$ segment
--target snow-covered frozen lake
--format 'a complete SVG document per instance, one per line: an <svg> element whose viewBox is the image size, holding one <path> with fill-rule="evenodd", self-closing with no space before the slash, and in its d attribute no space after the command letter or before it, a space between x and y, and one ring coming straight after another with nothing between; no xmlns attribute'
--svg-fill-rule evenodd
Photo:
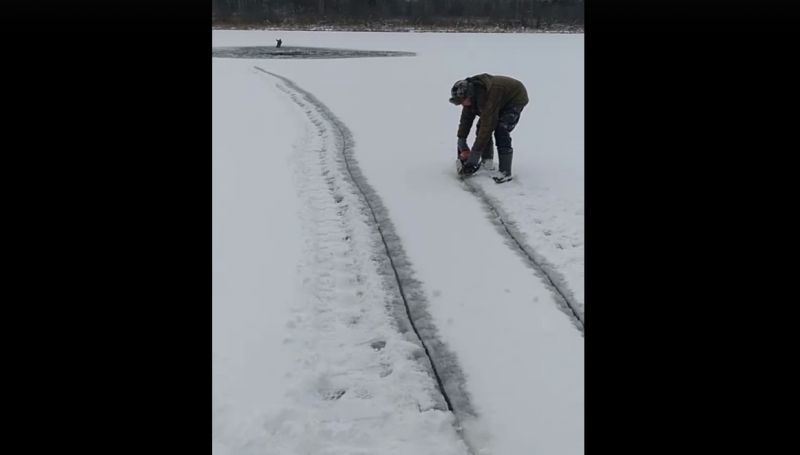
<svg viewBox="0 0 800 455"><path fill-rule="evenodd" d="M363 58L212 58L213 101L213 452L217 454L582 454L584 445L584 346L582 332L584 297L584 95L583 35L239 31L213 31L213 48L272 47L280 37L285 48L316 48L411 53ZM525 82L531 100L513 134L515 180L498 186L482 171L463 183L453 172L459 109L447 102L453 81L481 73L508 75Z"/></svg>

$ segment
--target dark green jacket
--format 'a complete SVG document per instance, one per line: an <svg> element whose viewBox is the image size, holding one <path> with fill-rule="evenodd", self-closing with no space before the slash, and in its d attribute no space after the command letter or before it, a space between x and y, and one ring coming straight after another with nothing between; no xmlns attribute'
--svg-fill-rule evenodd
<svg viewBox="0 0 800 455"><path fill-rule="evenodd" d="M484 73L468 78L474 88L472 105L468 107L463 106L457 136L465 139L469 134L475 116L481 116L481 124L472 150L480 151L487 147L490 139L497 125L500 111L505 107L511 105L526 106L529 101L526 89L521 82L510 77L495 75L495 76Z"/></svg>

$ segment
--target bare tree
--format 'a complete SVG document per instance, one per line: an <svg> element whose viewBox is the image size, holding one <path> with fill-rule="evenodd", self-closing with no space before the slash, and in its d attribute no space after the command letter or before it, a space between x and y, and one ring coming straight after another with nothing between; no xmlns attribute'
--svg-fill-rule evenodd
<svg viewBox="0 0 800 455"><path fill-rule="evenodd" d="M583 25L583 0L327 0L251 0L212 0L212 18L216 21L226 21L232 18L242 21L257 22L265 20L279 22L289 20L313 21L325 18L333 22L357 19L365 20L390 19L409 22L444 20L452 23L497 21L531 27L537 27L543 23L577 25Z"/></svg>

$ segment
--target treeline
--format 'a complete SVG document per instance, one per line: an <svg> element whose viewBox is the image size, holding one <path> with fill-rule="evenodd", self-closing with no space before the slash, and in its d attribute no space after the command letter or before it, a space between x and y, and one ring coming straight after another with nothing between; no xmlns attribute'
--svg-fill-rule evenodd
<svg viewBox="0 0 800 455"><path fill-rule="evenodd" d="M237 24L264 25L350 25L361 24L368 25L383 24L428 26L475 26L488 25L512 28L549 28L555 26L583 27L584 0L212 0L212 20L214 25Z"/></svg>

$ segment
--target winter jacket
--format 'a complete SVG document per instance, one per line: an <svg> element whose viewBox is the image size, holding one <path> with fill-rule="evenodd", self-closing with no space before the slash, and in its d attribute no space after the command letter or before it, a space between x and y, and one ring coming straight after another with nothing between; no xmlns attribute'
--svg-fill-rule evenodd
<svg viewBox="0 0 800 455"><path fill-rule="evenodd" d="M529 100L526 89L521 82L510 77L495 75L491 75L484 73L466 79L472 85L472 106L463 106L457 136L465 139L469 134L475 116L481 116L481 125L472 149L476 151L480 151L487 147L497 125L500 112L507 106L516 105L522 107L528 104Z"/></svg>

